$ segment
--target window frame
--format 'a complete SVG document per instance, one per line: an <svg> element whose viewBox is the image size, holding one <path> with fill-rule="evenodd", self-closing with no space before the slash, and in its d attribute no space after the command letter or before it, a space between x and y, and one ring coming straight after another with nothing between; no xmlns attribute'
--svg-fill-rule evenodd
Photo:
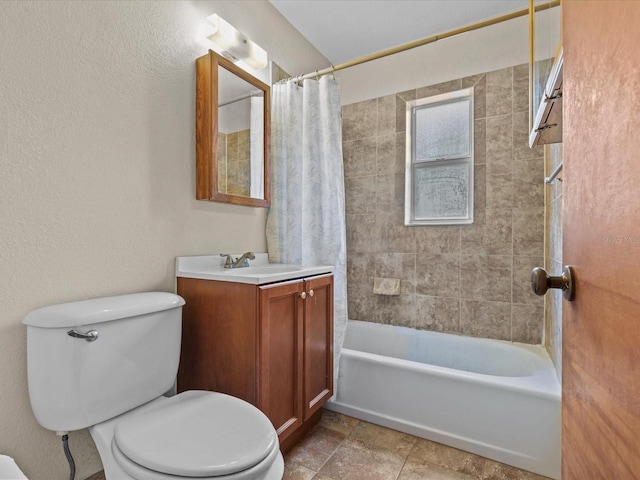
<svg viewBox="0 0 640 480"><path fill-rule="evenodd" d="M405 226L431 225L449 225L472 224L474 216L474 101L474 88L470 87L456 91L408 101L406 105L406 135L405 180ZM419 109L441 106L462 101L469 101L469 154L467 155L427 159L419 161L415 160L416 156L416 128L415 113ZM465 163L468 167L468 191L467 216L445 217L415 218L415 201L416 197L415 190L415 169L429 165L434 167L446 165L456 165Z"/></svg>

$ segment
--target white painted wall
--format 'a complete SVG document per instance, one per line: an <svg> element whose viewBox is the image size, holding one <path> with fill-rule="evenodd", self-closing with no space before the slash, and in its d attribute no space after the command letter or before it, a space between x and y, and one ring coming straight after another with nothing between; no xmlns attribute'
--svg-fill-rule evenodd
<svg viewBox="0 0 640 480"><path fill-rule="evenodd" d="M433 43L336 72L340 87L341 104L345 105L468 76L509 67L529 62L529 34L528 17L522 17L438 41ZM543 59L542 52L550 52L552 57L559 40L557 36L540 38L538 57ZM551 14L543 11L542 16L552 15L552 25L559 25L560 13L559 8L553 8ZM559 31L558 27L547 29L552 32Z"/></svg>
<svg viewBox="0 0 640 480"><path fill-rule="evenodd" d="M67 479L68 469L59 438L38 426L30 410L27 390L25 329L20 322L27 312L45 305L93 297L149 290L174 291L174 257L228 251L266 251L264 209L195 201L195 59L208 49L196 36L205 29L204 16L217 12L263 47L286 71L310 71L328 62L266 1L48 2L18 0L0 3L0 290L3 295L0 313L0 452L14 457L31 480ZM70 442L78 468L76 479L81 480L102 468L87 431L71 433Z"/></svg>

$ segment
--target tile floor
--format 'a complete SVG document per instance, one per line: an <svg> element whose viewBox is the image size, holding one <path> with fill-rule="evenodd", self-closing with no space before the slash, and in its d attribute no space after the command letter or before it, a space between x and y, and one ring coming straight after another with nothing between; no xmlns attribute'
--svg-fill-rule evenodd
<svg viewBox="0 0 640 480"><path fill-rule="evenodd" d="M547 478L459 450L436 443L325 410L319 424L297 445L285 457L285 480L475 480L543 480Z"/></svg>
<svg viewBox="0 0 640 480"><path fill-rule="evenodd" d="M547 478L459 450L406 434L325 410L321 420L285 457L285 480L514 480L543 480ZM86 480L105 480L103 472L98 472Z"/></svg>

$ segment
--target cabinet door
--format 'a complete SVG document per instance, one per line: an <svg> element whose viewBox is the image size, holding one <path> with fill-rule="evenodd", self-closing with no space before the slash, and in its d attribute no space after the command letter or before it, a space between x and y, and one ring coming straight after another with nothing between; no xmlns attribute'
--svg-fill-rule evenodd
<svg viewBox="0 0 640 480"><path fill-rule="evenodd" d="M302 377L303 373L303 301L300 295L303 291L303 280L260 287L259 352L258 407L269 417L277 431L281 442L302 425L303 417Z"/></svg>
<svg viewBox="0 0 640 480"><path fill-rule="evenodd" d="M326 276L309 279L305 282L306 297L304 301L305 307L304 354L305 370L304 383L305 401L304 416L305 420L315 413L333 394L333 275Z"/></svg>

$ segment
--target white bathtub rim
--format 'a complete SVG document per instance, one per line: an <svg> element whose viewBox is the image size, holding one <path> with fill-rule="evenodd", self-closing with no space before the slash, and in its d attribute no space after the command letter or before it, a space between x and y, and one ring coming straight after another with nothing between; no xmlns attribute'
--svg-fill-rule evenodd
<svg viewBox="0 0 640 480"><path fill-rule="evenodd" d="M434 365L403 359L399 359L378 354L343 348L340 354L363 361L387 365L412 371L427 371L435 376L447 378L455 378L470 383L498 386L502 389L517 392L522 392L550 400L561 400L561 388L554 371L550 369L542 369L530 376L518 377L490 375Z"/></svg>
<svg viewBox="0 0 640 480"><path fill-rule="evenodd" d="M326 409L336 412L416 436L464 450L482 456L511 465L518 464L526 470L556 479L561 478L553 472L559 471L559 466L546 466L544 471L540 470L540 459L490 444L474 440L468 437L457 435L440 430L428 427L396 417L349 405L332 399L324 405ZM468 445L472 445L471 450ZM519 462L514 459L519 459Z"/></svg>
<svg viewBox="0 0 640 480"><path fill-rule="evenodd" d="M358 330L360 329L377 331L378 330L391 332L394 339L399 335L403 338L407 338L402 332L412 332L412 336L416 334L428 338L430 337L436 339L441 338L448 342L455 338L457 342L462 342L467 344L484 345L498 345L503 348L508 352L519 351L516 355L520 355L525 351L526 358L532 362L535 370L545 369L552 364L546 350L543 346L511 341L470 336L447 332L439 332L431 330L420 329L399 325L395 325L383 324L358 320L349 320L348 324L353 325L352 329ZM353 347L349 345L349 337L348 333L345 339L344 348L359 351L368 351ZM369 351L369 353L372 353L387 357L405 359L402 357L397 357L391 354L378 353ZM511 377L528 376L535 372L519 375L504 375ZM487 375L493 375L490 373L472 372ZM374 334L379 336L379 331ZM455 369L454 367L445 367Z"/></svg>

